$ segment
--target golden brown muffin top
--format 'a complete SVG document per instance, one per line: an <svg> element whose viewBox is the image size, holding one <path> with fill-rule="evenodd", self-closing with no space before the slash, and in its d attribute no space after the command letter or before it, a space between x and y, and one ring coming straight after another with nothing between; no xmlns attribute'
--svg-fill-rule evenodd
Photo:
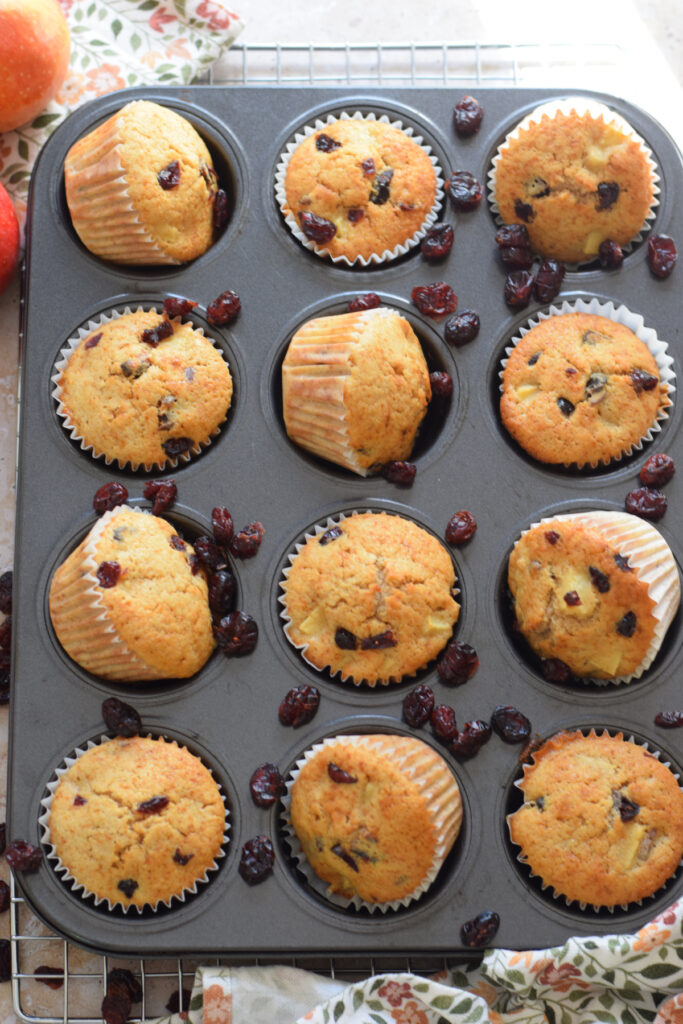
<svg viewBox="0 0 683 1024"><path fill-rule="evenodd" d="M50 838L56 853L78 883L98 897L127 906L153 905L189 890L213 865L221 849L225 828L225 809L220 791L209 770L185 748L166 740L138 736L131 738L120 737L88 749L60 778L49 813Z"/></svg>
<svg viewBox="0 0 683 1024"><path fill-rule="evenodd" d="M625 904L653 895L675 871L683 855L683 793L671 770L643 747L625 740L621 733L614 736L592 732L587 737L578 732L562 732L550 739L533 756L533 763L525 765L522 786L525 804L508 818L511 840L521 847L521 854L533 873L562 896L597 906Z"/></svg>

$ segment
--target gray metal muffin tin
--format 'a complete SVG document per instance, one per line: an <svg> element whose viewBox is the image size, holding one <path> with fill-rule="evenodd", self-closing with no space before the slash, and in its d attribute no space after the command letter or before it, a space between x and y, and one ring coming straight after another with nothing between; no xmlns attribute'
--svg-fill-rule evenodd
<svg viewBox="0 0 683 1024"><path fill-rule="evenodd" d="M401 719L402 701L417 679L377 689L347 687L308 667L287 641L279 614L278 581L288 553L311 525L339 512L370 508L402 513L442 538L450 515L463 507L475 514L479 527L471 542L453 551L463 610L454 635L478 649L481 666L472 680L457 690L440 684L434 663L417 677L434 687L437 702L454 705L459 723L489 716L497 704L514 704L531 718L534 732L545 738L564 728L621 730L659 751L679 772L683 764L683 732L658 729L653 722L656 711L681 707L681 615L677 615L654 666L630 686L549 685L511 637L505 614L505 560L520 531L544 515L576 509L620 509L648 454L667 450L681 465L666 491L670 507L659 528L682 563L683 456L680 389L663 430L643 451L605 470L580 472L546 468L523 455L501 428L497 411L498 369L506 342L540 305L513 312L503 302L504 271L496 253L494 221L485 201L476 212L457 214L445 202L442 217L455 225L455 246L446 261L428 265L417 250L392 263L364 270L344 269L303 249L284 225L272 191L278 156L297 128L329 112L375 111L413 126L433 148L446 175L461 167L485 181L492 156L508 129L556 91L478 88L485 115L481 131L468 141L456 138L450 117L461 94L444 88L294 89L191 87L116 93L79 109L47 142L35 167L29 209L20 423L8 837L40 842L38 819L47 781L67 753L104 733L100 703L110 694L136 705L150 734L176 738L205 760L222 785L230 808L230 843L219 870L186 902L153 913L108 911L70 891L46 860L37 872L17 878L30 905L53 929L86 946L114 954L159 955L220 954L253 959L257 954L454 954L461 951L460 926L484 909L501 914L496 946L525 948L561 943L571 934L626 932L640 926L683 892L683 873L639 907L598 913L556 900L519 864L506 835L505 813L517 804L520 749L494 736L474 759L459 762L423 728L414 734L438 748L452 766L464 796L464 826L454 849L429 893L409 908L384 915L340 910L313 894L290 860L278 826L278 809L259 810L249 797L249 775L264 761L276 762L285 775L301 751L328 734L374 730L413 733ZM252 655L227 661L219 651L191 681L149 685L113 685L84 673L59 647L49 621L47 597L52 572L93 524L92 495L106 480L121 479L139 506L147 478L174 477L179 497L170 517L189 538L209 531L212 506L226 504L239 527L258 518L267 528L257 557L235 563L241 608L256 617L261 635ZM236 389L229 422L209 450L164 475L120 472L92 458L69 439L56 414L49 380L61 347L80 325L107 310L161 303L168 294L187 296L200 303L190 319L219 341L231 365ZM349 297L373 290L412 321L432 369L446 369L454 379L454 396L446 411L432 410L416 449L417 477L410 489L379 478L362 479L307 455L290 444L282 426L279 369L288 340L298 325L314 315L345 311ZM130 99L145 97L171 106L192 121L209 144L233 205L228 227L210 251L186 267L137 269L107 265L86 251L72 230L64 197L63 162L70 144ZM650 275L641 243L616 273L593 267L566 275L561 297L612 300L638 312L668 343L680 381L680 267L664 282ZM683 242L682 161L672 141L652 117L614 97L600 97L626 117L651 147L661 175L661 199L652 229ZM478 339L459 350L444 343L443 325L420 315L409 300L413 286L441 280L454 286L461 309L477 309L482 324ZM277 850L274 872L261 884L249 888L237 872L242 845L256 834L269 834ZM303 682L318 685L322 703L312 723L295 730L279 725L277 707L288 689ZM212 328L205 319L206 305L228 287L240 294L243 311L229 328Z"/></svg>

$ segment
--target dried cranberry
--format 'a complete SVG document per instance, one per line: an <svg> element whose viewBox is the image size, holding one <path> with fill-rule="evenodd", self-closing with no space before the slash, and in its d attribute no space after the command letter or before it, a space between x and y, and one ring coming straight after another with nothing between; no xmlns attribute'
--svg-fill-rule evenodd
<svg viewBox="0 0 683 1024"><path fill-rule="evenodd" d="M252 557L257 553L265 533L265 529L262 523L255 521L245 527L232 537L229 547L231 553L236 557L243 559Z"/></svg>
<svg viewBox="0 0 683 1024"><path fill-rule="evenodd" d="M300 214L300 222L302 231L306 237L317 244L324 244L330 241L335 235L337 231L336 225L332 222L318 215L308 211L305 211Z"/></svg>
<svg viewBox="0 0 683 1024"><path fill-rule="evenodd" d="M42 863L43 857L41 849L22 839L15 839L8 844L5 850L5 857L13 871L24 872L32 872L37 870Z"/></svg>
<svg viewBox="0 0 683 1024"><path fill-rule="evenodd" d="M601 267L605 269L617 269L621 267L623 263L624 257L623 251L620 245L610 239L606 239L600 244L598 250L598 256Z"/></svg>
<svg viewBox="0 0 683 1024"><path fill-rule="evenodd" d="M675 472L675 467L674 460L668 455L664 453L657 453L650 456L640 470L639 478L642 484L646 486L654 487L658 488L667 483L671 480Z"/></svg>
<svg viewBox="0 0 683 1024"><path fill-rule="evenodd" d="M544 535L547 541L552 545L556 545L560 538L560 534L554 530L547 530Z"/></svg>
<svg viewBox="0 0 683 1024"><path fill-rule="evenodd" d="M361 162L361 166L365 175L367 176L374 175L376 169L374 161L372 158L366 158Z"/></svg>
<svg viewBox="0 0 683 1024"><path fill-rule="evenodd" d="M253 802L258 806L264 808L270 807L283 795L285 787L283 778L277 766L271 763L264 763L252 773L249 784L250 791Z"/></svg>
<svg viewBox="0 0 683 1024"><path fill-rule="evenodd" d="M241 309L241 304L239 296L233 290L227 290L222 293L207 306L207 319L212 325L219 326L223 326L232 322L237 316Z"/></svg>
<svg viewBox="0 0 683 1024"><path fill-rule="evenodd" d="M6 822L3 821L0 825L0 854L4 854L6 847Z"/></svg>
<svg viewBox="0 0 683 1024"><path fill-rule="evenodd" d="M628 572L632 572L633 568L629 564L628 560L628 556L624 556L616 552L613 557L615 563L621 571Z"/></svg>
<svg viewBox="0 0 683 1024"><path fill-rule="evenodd" d="M480 319L477 313L471 310L466 310L452 316L445 322L444 335L446 342L457 347L463 346L476 338L480 329Z"/></svg>
<svg viewBox="0 0 683 1024"><path fill-rule="evenodd" d="M140 803L137 807L137 811L144 816L148 816L159 813L167 807L170 799L166 796L156 796Z"/></svg>
<svg viewBox="0 0 683 1024"><path fill-rule="evenodd" d="M638 396L644 391L652 391L659 383L659 378L641 369L635 369L630 371L630 377L635 391Z"/></svg>
<svg viewBox="0 0 683 1024"><path fill-rule="evenodd" d="M446 400L451 397L453 389L453 382L451 376L447 372L437 371L432 371L430 375L431 396L435 399Z"/></svg>
<svg viewBox="0 0 683 1024"><path fill-rule="evenodd" d="M627 822L633 820L639 812L640 806L623 795L619 793L614 793L614 800L615 806L619 813L620 817L623 822Z"/></svg>
<svg viewBox="0 0 683 1024"><path fill-rule="evenodd" d="M189 988L175 989L171 994L165 1006L169 1014L176 1014L182 1011L187 1011L190 1005L191 991Z"/></svg>
<svg viewBox="0 0 683 1024"><path fill-rule="evenodd" d="M358 640L354 633L342 627L338 627L335 632L335 643L338 648L342 650L356 650L358 646Z"/></svg>
<svg viewBox="0 0 683 1024"><path fill-rule="evenodd" d="M383 205L388 201L390 193L390 186L394 173L394 169L388 168L377 174L372 185L369 198L371 203L375 205Z"/></svg>
<svg viewBox="0 0 683 1024"><path fill-rule="evenodd" d="M133 1004L141 1001L143 993L141 984L138 979L134 976L130 970L123 968L113 968L108 972L106 980L107 991L115 990L125 992Z"/></svg>
<svg viewBox="0 0 683 1024"><path fill-rule="evenodd" d="M232 539L234 531L233 519L228 509L223 506L217 506L212 509L211 517L213 534L215 540L217 544L224 546L228 545Z"/></svg>
<svg viewBox="0 0 683 1024"><path fill-rule="evenodd" d="M579 595L577 591L573 590L568 592L564 594L564 600L567 605L571 607L581 605L581 601Z"/></svg>
<svg viewBox="0 0 683 1024"><path fill-rule="evenodd" d="M175 458L190 451L195 447L195 443L193 439L188 437L177 437L168 439L162 443L162 447L169 458Z"/></svg>
<svg viewBox="0 0 683 1024"><path fill-rule="evenodd" d="M610 582L608 576L593 566L588 566L589 572L593 586L597 589L599 593L607 593L610 589Z"/></svg>
<svg viewBox="0 0 683 1024"><path fill-rule="evenodd" d="M571 416L575 410L575 405L568 399L564 397L558 397L556 404L564 416L567 417Z"/></svg>
<svg viewBox="0 0 683 1024"><path fill-rule="evenodd" d="M333 526L319 536L318 541L319 545L325 546L329 543L337 539L344 534L340 526Z"/></svg>
<svg viewBox="0 0 683 1024"><path fill-rule="evenodd" d="M455 710L449 705L442 704L436 706L432 711L430 715L430 723L436 737L445 742L451 741L457 735L457 724Z"/></svg>
<svg viewBox="0 0 683 1024"><path fill-rule="evenodd" d="M273 869L275 857L272 843L267 836L259 835L247 841L243 846L238 870L241 877L250 885L254 885L263 881Z"/></svg>
<svg viewBox="0 0 683 1024"><path fill-rule="evenodd" d="M11 570L9 570L0 575L0 612L6 614L10 614L12 609L12 596L13 574Z"/></svg>
<svg viewBox="0 0 683 1024"><path fill-rule="evenodd" d="M419 684L404 697L402 707L404 721L413 728L418 728L425 724L429 718L435 704L434 694L431 688L425 684Z"/></svg>
<svg viewBox="0 0 683 1024"><path fill-rule="evenodd" d="M655 488L641 487L630 492L626 495L625 504L626 511L633 514L654 522L662 518L666 511L668 502L664 493Z"/></svg>
<svg viewBox="0 0 683 1024"><path fill-rule="evenodd" d="M10 662L9 653L4 651L0 653L0 706L5 705L9 702L10 696ZM6 658L1 656L6 654Z"/></svg>
<svg viewBox="0 0 683 1024"><path fill-rule="evenodd" d="M170 479L165 481L148 481L145 485L143 491L143 496L148 500L152 501L152 510L153 514L158 515L167 510L175 503L177 496L177 487L174 480Z"/></svg>
<svg viewBox="0 0 683 1024"><path fill-rule="evenodd" d="M653 275L660 279L667 278L673 271L677 258L677 251L673 239L664 235L653 236L648 240L647 263Z"/></svg>
<svg viewBox="0 0 683 1024"><path fill-rule="evenodd" d="M540 665L541 672L545 680L552 683L566 684L573 680L573 675L571 670L567 664L561 660L556 658L542 659Z"/></svg>
<svg viewBox="0 0 683 1024"><path fill-rule="evenodd" d="M453 312L457 309L457 297L450 286L444 282L438 282L430 285L417 286L412 289L411 298L414 305L424 314L436 320Z"/></svg>
<svg viewBox="0 0 683 1024"><path fill-rule="evenodd" d="M225 616L218 623L213 625L213 633L219 646L226 657L241 656L248 654L255 648L258 637L258 626L253 617L241 611L234 611Z"/></svg>
<svg viewBox="0 0 683 1024"><path fill-rule="evenodd" d="M446 527L445 536L447 543L454 545L460 545L470 540L476 531L477 527L476 520L472 513L466 510L460 510L451 517Z"/></svg>
<svg viewBox="0 0 683 1024"><path fill-rule="evenodd" d="M678 728L683 726L683 710L675 710L673 711L666 711L657 713L654 720L656 725L663 728Z"/></svg>
<svg viewBox="0 0 683 1024"><path fill-rule="evenodd" d="M541 264L534 279L533 292L536 301L544 303L549 302L556 297L560 290L566 270L564 264L553 259L546 259Z"/></svg>
<svg viewBox="0 0 683 1024"><path fill-rule="evenodd" d="M3 650L8 651L11 649L12 623L12 617L8 615L0 625L0 646Z"/></svg>
<svg viewBox="0 0 683 1024"><path fill-rule="evenodd" d="M500 257L503 264L507 267L517 270L529 270L533 263L533 254L531 248L510 246L500 248Z"/></svg>
<svg viewBox="0 0 683 1024"><path fill-rule="evenodd" d="M355 224L359 223L365 215L363 210L359 208L350 208L347 212L347 218L351 224Z"/></svg>
<svg viewBox="0 0 683 1024"><path fill-rule="evenodd" d="M157 174L157 180L160 186L164 190L170 190L178 186L180 182L181 172L179 161L175 160L170 163Z"/></svg>
<svg viewBox="0 0 683 1024"><path fill-rule="evenodd" d="M512 308L519 309L526 307L530 301L533 284L533 275L527 270L519 270L511 272L507 277L504 288L504 299L508 306Z"/></svg>
<svg viewBox="0 0 683 1024"><path fill-rule="evenodd" d="M415 464L406 461L398 460L392 460L382 465L381 472L382 476L390 482L395 484L408 485L412 484L416 475L417 468Z"/></svg>
<svg viewBox="0 0 683 1024"><path fill-rule="evenodd" d="M173 317L181 317L187 315L191 310L197 306L197 302L184 298L173 296L169 296L164 300L162 308L163 312L168 316Z"/></svg>
<svg viewBox="0 0 683 1024"><path fill-rule="evenodd" d="M381 305L381 298L375 293L370 292L355 297L348 302L348 310L351 312L358 312L370 309L375 308Z"/></svg>
<svg viewBox="0 0 683 1024"><path fill-rule="evenodd" d="M637 616L633 611L629 611L616 623L616 631L621 635L627 638L633 637L637 624Z"/></svg>
<svg viewBox="0 0 683 1024"><path fill-rule="evenodd" d="M40 966L34 970L34 979L41 982L54 990L58 990L63 986L64 980L63 969L46 966Z"/></svg>
<svg viewBox="0 0 683 1024"><path fill-rule="evenodd" d="M100 515L126 502L128 498L128 491L124 485L116 481L112 481L101 486L95 493L93 500L93 507L96 513Z"/></svg>
<svg viewBox="0 0 683 1024"><path fill-rule="evenodd" d="M354 784L358 782L357 778L349 773L333 762L328 762L328 777L334 782L338 784Z"/></svg>
<svg viewBox="0 0 683 1024"><path fill-rule="evenodd" d="M480 205L484 192L482 185L470 172L463 170L458 170L453 172L446 185L449 197L455 208L463 212L475 209Z"/></svg>
<svg viewBox="0 0 683 1024"><path fill-rule="evenodd" d="M521 199L517 198L514 203L514 209L517 216L526 223L530 223L535 217L535 213L532 206L528 203L524 203Z"/></svg>
<svg viewBox="0 0 683 1024"><path fill-rule="evenodd" d="M440 679L445 685L452 686L462 685L474 675L479 665L479 659L476 651L471 645L454 640L449 642L437 667Z"/></svg>
<svg viewBox="0 0 683 1024"><path fill-rule="evenodd" d="M4 880L0 880L0 913L4 913L9 909L10 903L10 889L8 884Z"/></svg>
<svg viewBox="0 0 683 1024"><path fill-rule="evenodd" d="M139 882L132 878L121 879L117 884L117 888L129 899L131 899L135 891L139 886Z"/></svg>
<svg viewBox="0 0 683 1024"><path fill-rule="evenodd" d="M220 619L226 615L233 609L237 590L236 580L232 572L226 568L215 570L208 578L208 597L210 610L214 616Z"/></svg>
<svg viewBox="0 0 683 1024"><path fill-rule="evenodd" d="M215 194L213 201L212 220L212 227L215 235L220 234L228 222L229 210L229 202L227 192L222 189L218 189Z"/></svg>
<svg viewBox="0 0 683 1024"><path fill-rule="evenodd" d="M11 959L11 948L9 939L0 939L0 982L5 982L10 980L12 976Z"/></svg>
<svg viewBox="0 0 683 1024"><path fill-rule="evenodd" d="M74 798L73 802L73 806L83 806L87 804L87 799L83 797L78 793Z"/></svg>
<svg viewBox="0 0 683 1024"><path fill-rule="evenodd" d="M97 334L92 335L85 341L84 345L84 349L92 349L98 345L102 337L102 332L98 332Z"/></svg>
<svg viewBox="0 0 683 1024"><path fill-rule="evenodd" d="M530 249L530 240L528 230L525 224L513 223L504 225L498 229L495 238L496 242L501 249L513 247L517 248Z"/></svg>
<svg viewBox="0 0 683 1024"><path fill-rule="evenodd" d="M528 718L515 707L499 705L495 709L492 715L491 722L492 726L505 742L512 743L524 742L531 736L531 724Z"/></svg>
<svg viewBox="0 0 683 1024"><path fill-rule="evenodd" d="M123 1024L127 1021L131 1011L131 999L123 992L117 991L106 994L102 1001L101 1008L101 1014L106 1024Z"/></svg>
<svg viewBox="0 0 683 1024"><path fill-rule="evenodd" d="M316 687L308 684L303 684L293 688L286 694L279 707L278 716L281 724L296 728L311 721L317 712L320 700L320 694Z"/></svg>
<svg viewBox="0 0 683 1024"><path fill-rule="evenodd" d="M483 911L475 917L464 923L461 929L461 937L463 944L469 948L474 948L486 946L492 941L498 930L500 923L500 916L495 911Z"/></svg>
<svg viewBox="0 0 683 1024"><path fill-rule="evenodd" d="M357 873L359 870L357 863L348 851L344 847L337 843L331 847L331 852L342 860Z"/></svg>
<svg viewBox="0 0 683 1024"><path fill-rule="evenodd" d="M617 200L619 196L620 190L619 184L614 181L609 182L603 181L598 184L597 189L597 201L596 208L600 210L609 209Z"/></svg>
<svg viewBox="0 0 683 1024"><path fill-rule="evenodd" d="M385 630L383 632L362 638L360 642L360 646L362 650L377 650L391 648L397 645L396 638L391 630Z"/></svg>
<svg viewBox="0 0 683 1024"><path fill-rule="evenodd" d="M454 232L452 226L445 223L437 222L430 227L421 242L420 247L423 257L429 261L433 261L441 259L448 255L453 245L454 239Z"/></svg>
<svg viewBox="0 0 683 1024"><path fill-rule="evenodd" d="M467 758L474 756L491 737L491 727L487 721L475 720L465 723L464 729L455 736L451 742L450 748L452 753L458 757Z"/></svg>
<svg viewBox="0 0 683 1024"><path fill-rule="evenodd" d="M187 865L192 858L194 857L194 853L186 854L182 852L179 848L176 848L173 855L173 861L183 866Z"/></svg>
<svg viewBox="0 0 683 1024"><path fill-rule="evenodd" d="M120 564L115 561L104 561L97 567L96 575L100 586L106 589L114 587L118 582L122 574L122 570Z"/></svg>
<svg viewBox="0 0 683 1024"><path fill-rule="evenodd" d="M158 326L144 330L141 334L141 341L149 345L154 348L162 341L173 335L174 331L174 327L170 320L164 319Z"/></svg>
<svg viewBox="0 0 683 1024"><path fill-rule="evenodd" d="M208 573L214 573L227 567L227 560L223 549L210 538L207 536L203 535L195 539L194 544L194 550L201 564Z"/></svg>
<svg viewBox="0 0 683 1024"><path fill-rule="evenodd" d="M169 542L171 547L175 550L182 551L186 551L186 544L184 540L178 535L171 535Z"/></svg>
<svg viewBox="0 0 683 1024"><path fill-rule="evenodd" d="M483 117L483 109L477 100L473 97L466 95L454 106L453 117L454 127L457 134L461 137L468 137L473 135L479 130Z"/></svg>
<svg viewBox="0 0 683 1024"><path fill-rule="evenodd" d="M108 730L119 736L128 737L139 735L142 729L141 717L135 708L115 697L109 697L102 702L101 713Z"/></svg>

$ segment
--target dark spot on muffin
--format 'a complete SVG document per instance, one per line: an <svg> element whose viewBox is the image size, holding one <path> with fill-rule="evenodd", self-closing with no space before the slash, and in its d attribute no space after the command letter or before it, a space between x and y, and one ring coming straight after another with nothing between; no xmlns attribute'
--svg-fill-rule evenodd
<svg viewBox="0 0 683 1024"><path fill-rule="evenodd" d="M118 882L117 887L126 897L130 899L139 885L137 881L131 878L127 878Z"/></svg>
<svg viewBox="0 0 683 1024"><path fill-rule="evenodd" d="M349 852L344 849L340 844L336 844L330 848L332 853L333 853L341 859L356 872L360 871L357 864Z"/></svg>
<svg viewBox="0 0 683 1024"><path fill-rule="evenodd" d="M541 198L550 194L550 187L545 180L539 177L538 176L525 184L525 189L528 196L535 198Z"/></svg>
<svg viewBox="0 0 683 1024"><path fill-rule="evenodd" d="M532 366L536 364L540 358L541 352L539 351L534 353L527 362L527 366Z"/></svg>
<svg viewBox="0 0 683 1024"><path fill-rule="evenodd" d="M194 857L194 853L186 854L182 853L179 848L176 848L173 856L173 860L177 863L184 866Z"/></svg>
<svg viewBox="0 0 683 1024"><path fill-rule="evenodd" d="M528 223L534 220L535 214L531 205L523 202L520 198L515 200L514 207L515 212L521 221Z"/></svg>
<svg viewBox="0 0 683 1024"><path fill-rule="evenodd" d="M588 567L592 583L600 593L607 593L610 589L609 577L592 565Z"/></svg>

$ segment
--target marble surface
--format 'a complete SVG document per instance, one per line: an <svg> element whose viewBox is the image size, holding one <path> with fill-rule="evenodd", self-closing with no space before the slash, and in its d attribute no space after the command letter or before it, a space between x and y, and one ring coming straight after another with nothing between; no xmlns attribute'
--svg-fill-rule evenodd
<svg viewBox="0 0 683 1024"><path fill-rule="evenodd" d="M293 43L402 43L475 42L515 43L524 48L559 42L549 23L550 14L537 7L534 17L522 17L520 6L497 0L462 0L456 5L444 0L429 3L407 0L399 6L378 0L369 5L364 0L308 0L296 9L271 0L234 1L247 26L239 42L253 46ZM571 22L566 16L562 28L562 42L579 48L586 39L592 47L601 42L621 48L623 73L620 79L607 81L593 68L594 79L578 73L565 59L560 67L550 60L536 70L536 84L602 88L627 98L657 116L683 149L683 75L682 0L646 0L642 2L573 0ZM18 274L0 300L0 572L11 566L13 554L16 437L16 408L20 283ZM101 998L101 979L95 977L83 987L79 1006L68 1006L72 1020L84 1015L82 1003L88 1003L88 1014L96 1016ZM38 1017L61 1011L62 996L38 984L30 1009ZM0 986L0 1024L11 1024L14 1020L9 982ZM5 778L8 707L0 707L0 778ZM0 937L9 935L9 915L0 918ZM0 784L0 820L4 820L5 788ZM62 943L55 943L55 963L61 962ZM0 877L8 878L5 860L0 865ZM71 963L81 966L77 950ZM178 984L165 983L169 991ZM26 928L41 927L27 922ZM83 964L90 962L84 953Z"/></svg>

